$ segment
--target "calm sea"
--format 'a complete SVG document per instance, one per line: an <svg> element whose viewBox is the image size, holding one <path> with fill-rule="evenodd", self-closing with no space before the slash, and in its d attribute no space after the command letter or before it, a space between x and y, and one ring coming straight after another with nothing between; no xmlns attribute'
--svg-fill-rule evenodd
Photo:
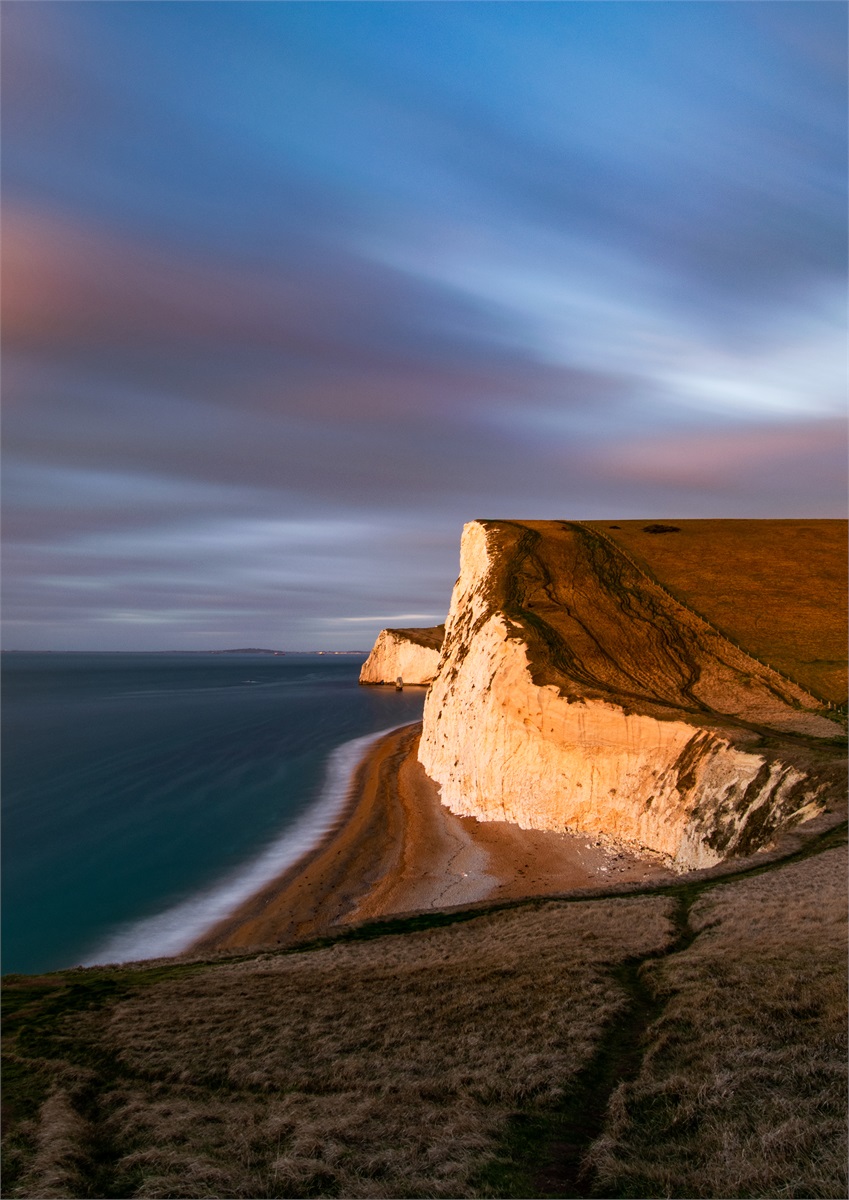
<svg viewBox="0 0 849 1200"><path fill-rule="evenodd" d="M424 689L360 688L356 682L363 657L302 655L56 654L3 655L3 972L35 972L81 963L125 960L177 952L317 841L344 800L351 773L373 734L421 718Z"/></svg>

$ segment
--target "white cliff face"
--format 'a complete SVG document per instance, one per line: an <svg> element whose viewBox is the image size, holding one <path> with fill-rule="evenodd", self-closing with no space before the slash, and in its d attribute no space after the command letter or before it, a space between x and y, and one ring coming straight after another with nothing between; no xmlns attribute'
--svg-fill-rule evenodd
<svg viewBox="0 0 849 1200"><path fill-rule="evenodd" d="M372 684L395 683L400 678L404 684L430 684L435 676L439 660L443 627L414 631L385 629L381 631L369 656L361 670L359 680L360 684Z"/></svg>
<svg viewBox="0 0 849 1200"><path fill-rule="evenodd" d="M440 785L442 802L454 812L484 820L507 820L526 828L572 830L601 835L663 854L681 870L710 866L731 854L752 851L755 834L768 842L770 830L816 814L821 786L794 767L748 749L755 736L706 726L687 712L631 703L613 695L581 694L567 677L557 683L541 682L528 647L534 647L538 628L503 607L503 545L484 524L475 522L464 529L460 576L452 601L441 665L427 696L419 757L427 773Z"/></svg>

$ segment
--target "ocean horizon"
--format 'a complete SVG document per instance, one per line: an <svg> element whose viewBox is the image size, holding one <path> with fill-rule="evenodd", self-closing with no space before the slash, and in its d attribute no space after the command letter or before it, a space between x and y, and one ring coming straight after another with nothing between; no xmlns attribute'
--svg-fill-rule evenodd
<svg viewBox="0 0 849 1200"><path fill-rule="evenodd" d="M425 689L361 688L357 681L364 652L44 652L6 651L3 656L3 973L32 973L75 965L156 957L179 952L321 840L344 805L352 776L370 741L384 731L421 718Z"/></svg>

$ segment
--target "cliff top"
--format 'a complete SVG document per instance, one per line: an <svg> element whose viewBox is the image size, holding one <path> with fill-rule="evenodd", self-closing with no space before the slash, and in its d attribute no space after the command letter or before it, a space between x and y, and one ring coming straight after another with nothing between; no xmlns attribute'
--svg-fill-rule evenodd
<svg viewBox="0 0 849 1200"><path fill-rule="evenodd" d="M527 646L535 683L577 695L612 697L644 712L646 706L728 716L761 726L829 736L830 723L815 713L845 698L846 648L837 631L841 628L842 589L838 584L839 543L833 525L819 538L818 522L738 522L704 522L692 542L684 522L637 529L649 548L656 542L680 546L679 578L701 584L695 597L667 584L664 565L655 573L594 523L555 521L478 521L466 526L462 545L468 588L476 577L478 597L464 622L484 620L483 613L501 611ZM799 543L780 556L770 550L783 533ZM822 686L806 692L801 676L815 675ZM472 635L450 625L452 639ZM727 618L729 612L740 617L736 629ZM766 637L757 645L753 633L760 629ZM611 522L615 535L623 523Z"/></svg>
<svg viewBox="0 0 849 1200"><path fill-rule="evenodd" d="M445 624L433 627L411 628L397 628L387 629L383 632L403 638L415 644L431 649L440 650L443 643L445 632Z"/></svg>
<svg viewBox="0 0 849 1200"><path fill-rule="evenodd" d="M847 699L847 520L802 519L737 519L665 520L661 522L645 520L591 521L582 523L615 542L639 567L666 587L676 598L701 615L759 660L769 663L825 699L841 705ZM557 523L527 522L535 528ZM672 527L674 532L654 532Z"/></svg>

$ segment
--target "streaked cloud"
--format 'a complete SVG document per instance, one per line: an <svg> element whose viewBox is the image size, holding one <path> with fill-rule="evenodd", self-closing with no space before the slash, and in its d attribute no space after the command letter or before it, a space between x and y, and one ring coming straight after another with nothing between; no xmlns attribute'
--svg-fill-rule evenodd
<svg viewBox="0 0 849 1200"><path fill-rule="evenodd" d="M824 515L844 512L846 356L846 9L834 4L291 5L45 3L4 9L4 434L7 645L75 647L258 644L346 647L354 634L366 648L381 624L436 620L448 604L462 523L477 516Z"/></svg>
<svg viewBox="0 0 849 1200"><path fill-rule="evenodd" d="M820 516L830 497L843 486L847 452L847 427L842 419L803 424L790 422L780 426L741 425L734 428L658 437L608 445L599 456L599 469L634 484L650 485L660 495L675 489L702 496L714 507L707 515L763 516L763 498L770 499L774 510L804 516Z"/></svg>

